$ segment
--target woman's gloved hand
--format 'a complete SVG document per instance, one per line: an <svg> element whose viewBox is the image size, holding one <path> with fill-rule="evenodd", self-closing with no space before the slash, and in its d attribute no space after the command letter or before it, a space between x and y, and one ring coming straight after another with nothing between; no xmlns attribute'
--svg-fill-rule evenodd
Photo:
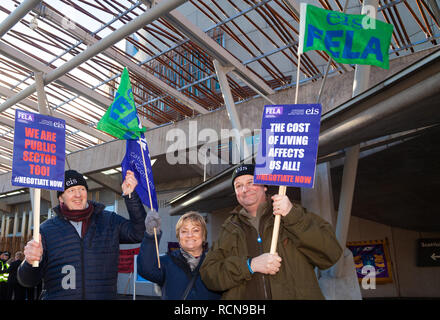
<svg viewBox="0 0 440 320"><path fill-rule="evenodd" d="M151 210L149 210L146 217L145 222L146 232L150 235L154 235L154 228L156 228L156 232L159 233L161 224L161 220L159 215L157 211Z"/></svg>

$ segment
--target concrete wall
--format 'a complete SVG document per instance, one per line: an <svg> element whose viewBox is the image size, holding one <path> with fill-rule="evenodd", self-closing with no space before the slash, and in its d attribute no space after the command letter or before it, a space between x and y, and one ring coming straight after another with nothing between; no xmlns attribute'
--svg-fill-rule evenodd
<svg viewBox="0 0 440 320"><path fill-rule="evenodd" d="M359 241L388 239L389 245L389 252L392 264L392 272L393 282L386 284L376 284L376 289L365 290L361 288L363 298L386 298L390 297L395 298L400 297L423 298L440 297L440 267L418 267L416 264L416 240L420 238L440 238L440 233L427 233L401 229L388 226L352 216L351 218L347 241Z"/></svg>

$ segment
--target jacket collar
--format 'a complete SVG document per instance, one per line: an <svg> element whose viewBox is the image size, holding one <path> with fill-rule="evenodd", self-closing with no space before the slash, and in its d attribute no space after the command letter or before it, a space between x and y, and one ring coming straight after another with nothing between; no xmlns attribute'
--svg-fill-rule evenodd
<svg viewBox="0 0 440 320"><path fill-rule="evenodd" d="M265 202L259 205L258 209L257 210L257 217L261 218L263 215L267 214L268 211L271 211L272 205L272 201L271 199L268 195ZM241 218L246 217L247 219L245 220L252 218L247 212L245 208L243 206L239 205L232 210L231 214L234 215L238 216Z"/></svg>
<svg viewBox="0 0 440 320"><path fill-rule="evenodd" d="M178 266L186 273L189 278L191 278L193 272L191 270L186 260L179 249L177 249L168 253L171 258L177 266ZM203 262L207 251L203 251L199 261L200 266Z"/></svg>
<svg viewBox="0 0 440 320"><path fill-rule="evenodd" d="M252 224L249 219L249 216L244 208L240 205L232 210L230 216L225 221L221 227L228 229L232 231L231 226L234 230L237 227L241 229L240 222L252 226ZM264 220L265 221L273 217L272 210L273 212L272 205L272 201L270 196L266 196L266 202L262 203L257 210L257 217L259 217L259 223L256 225L260 226L260 222ZM260 227L257 228L260 229Z"/></svg>
<svg viewBox="0 0 440 320"><path fill-rule="evenodd" d="M104 211L105 207L105 205L101 203L96 202L92 200L91 199L90 203L94 206L94 210L91 217L93 218L95 215L99 214ZM60 209L60 205L58 205L52 209L59 218L63 219L63 215L61 213Z"/></svg>

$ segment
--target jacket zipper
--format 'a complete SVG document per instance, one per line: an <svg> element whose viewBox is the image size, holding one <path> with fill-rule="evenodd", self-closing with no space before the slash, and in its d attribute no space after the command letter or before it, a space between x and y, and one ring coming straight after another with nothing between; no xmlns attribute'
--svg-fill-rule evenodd
<svg viewBox="0 0 440 320"><path fill-rule="evenodd" d="M262 275L263 287L265 300L267 300L268 299L266 283L265 275L263 273ZM260 254L264 254L263 249L262 241L259 247L260 249ZM258 237L261 238L259 229L258 231L257 229ZM261 224L261 222L259 226L260 228Z"/></svg>
<svg viewBox="0 0 440 320"><path fill-rule="evenodd" d="M264 296L266 300L268 299L266 283L265 279L265 275L263 273L262 276L263 284ZM243 233L244 233L244 231L241 226L232 221L230 221L231 224L235 226ZM260 254L263 254L263 247L261 244L260 249ZM258 235L259 238L260 236L259 230L256 230ZM261 224L260 225L261 227Z"/></svg>
<svg viewBox="0 0 440 320"><path fill-rule="evenodd" d="M84 243L83 238L80 238L81 254L81 265L82 283L82 299L85 300L85 280L84 255Z"/></svg>
<svg viewBox="0 0 440 320"><path fill-rule="evenodd" d="M266 215L266 216L263 214L260 219L259 226L259 231L258 229L259 234L262 234L265 228L267 221L271 218ZM263 281L265 294L265 298L268 299L268 297L266 285L266 280L263 274ZM261 251L263 251L263 244L261 247ZM268 280L269 284L270 282L270 277ZM265 216L265 218L263 221L263 216ZM273 299L273 296L272 297Z"/></svg>
<svg viewBox="0 0 440 320"><path fill-rule="evenodd" d="M81 285L82 285L81 292L82 300L85 300L85 279L84 260L84 242L83 238L79 235L76 229L68 220L64 218L65 221L73 228L75 233L78 237L80 241L80 245L81 265L81 276L82 274Z"/></svg>

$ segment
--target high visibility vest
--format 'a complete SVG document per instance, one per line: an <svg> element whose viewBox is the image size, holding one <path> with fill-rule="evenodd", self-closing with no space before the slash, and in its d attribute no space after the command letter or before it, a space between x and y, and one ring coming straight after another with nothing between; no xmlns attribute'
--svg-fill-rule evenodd
<svg viewBox="0 0 440 320"><path fill-rule="evenodd" d="M0 283L2 282L6 282L8 281L9 273L3 273L1 274L0 275ZM1 266L1 270L4 270L9 268L9 264L5 262L0 261Z"/></svg>

